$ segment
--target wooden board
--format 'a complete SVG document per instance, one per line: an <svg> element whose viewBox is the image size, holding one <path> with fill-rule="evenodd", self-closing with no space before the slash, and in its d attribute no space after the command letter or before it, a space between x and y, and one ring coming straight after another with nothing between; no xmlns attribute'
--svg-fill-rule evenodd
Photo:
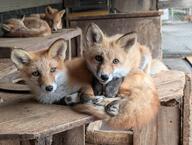
<svg viewBox="0 0 192 145"><path fill-rule="evenodd" d="M192 74L188 74L187 76L186 74L186 86L184 90L184 96L183 100L184 104L182 107L183 108L182 113L183 115L182 122L183 120L182 124L183 128L182 129L182 138L183 136L182 144L185 145L191 145L192 141Z"/></svg>
<svg viewBox="0 0 192 145"><path fill-rule="evenodd" d="M58 32L52 34L52 35L45 37L41 37L23 38L0 38L0 50L1 52L1 48L22 48L31 51L37 51L47 49L51 44L51 43L60 38L62 38L66 40L70 40L70 39L78 36L81 35L81 29L77 28L75 29L63 29Z"/></svg>
<svg viewBox="0 0 192 145"><path fill-rule="evenodd" d="M5 0L7 1L2 1L1 5L0 6L0 12L3 12L8 11L21 9L35 7L46 5L61 3L64 1L60 0L40 0L42 1L36 0L28 0L27 2L24 0Z"/></svg>
<svg viewBox="0 0 192 145"><path fill-rule="evenodd" d="M68 108L64 106L56 105L46 105L40 104L34 101L29 98L29 95L22 95L20 94L20 97L25 98L26 96L26 100L22 99L18 102L18 98L13 101L9 101L9 102L1 105L0 110L1 114L0 121L0 140L3 139L33 139L38 138L45 135L51 135L83 125L92 121L92 117L85 115L79 114L74 112ZM19 95L7 94L3 93L4 97L11 95L16 97L19 96Z"/></svg>
<svg viewBox="0 0 192 145"><path fill-rule="evenodd" d="M120 33L123 34L134 31L138 33L138 40L140 43L145 45L149 47L152 51L153 57L156 58L161 58L162 54L161 53L161 35L160 31L161 31L160 19L160 15L161 13L157 11L150 11L146 12L139 12L124 14L115 14L105 15L95 16L81 17L77 17L69 19L70 27L77 27L77 26L81 28L84 33L86 30L87 25L91 23L96 23L108 36Z"/></svg>
<svg viewBox="0 0 192 145"><path fill-rule="evenodd" d="M162 102L166 102L170 100L174 99L178 101L182 98L183 94L183 90L185 85L185 74L183 72L179 71L165 71L153 76L153 78L157 88L160 99Z"/></svg>
<svg viewBox="0 0 192 145"><path fill-rule="evenodd" d="M10 59L0 59L0 79L8 75L17 71L17 70L13 63L12 63Z"/></svg>

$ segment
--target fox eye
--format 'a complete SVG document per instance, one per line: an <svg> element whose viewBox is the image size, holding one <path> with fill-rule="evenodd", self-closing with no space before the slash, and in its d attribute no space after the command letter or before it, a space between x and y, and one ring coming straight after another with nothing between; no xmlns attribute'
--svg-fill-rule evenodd
<svg viewBox="0 0 192 145"><path fill-rule="evenodd" d="M118 64L119 62L119 60L115 58L113 61L113 64Z"/></svg>
<svg viewBox="0 0 192 145"><path fill-rule="evenodd" d="M96 55L95 58L96 61L101 62L103 61L103 57L100 55Z"/></svg>
<svg viewBox="0 0 192 145"><path fill-rule="evenodd" d="M37 77L38 76L40 75L39 71L35 71L31 73L33 74L32 75Z"/></svg>
<svg viewBox="0 0 192 145"><path fill-rule="evenodd" d="M52 67L50 70L51 74L52 73L56 71L56 67Z"/></svg>

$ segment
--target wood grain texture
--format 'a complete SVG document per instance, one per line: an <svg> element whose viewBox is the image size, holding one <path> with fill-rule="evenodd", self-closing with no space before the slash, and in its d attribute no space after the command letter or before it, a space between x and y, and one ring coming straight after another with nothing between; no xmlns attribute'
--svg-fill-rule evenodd
<svg viewBox="0 0 192 145"><path fill-rule="evenodd" d="M173 99L178 100L180 100L183 95L183 91L185 84L185 74L183 72L179 71L164 71L154 76L153 77L155 83L158 91L159 96L161 101L166 102Z"/></svg>
<svg viewBox="0 0 192 145"><path fill-rule="evenodd" d="M153 57L156 58L161 58L162 54L161 53L161 45L160 20L160 16L161 12L156 11L148 12L140 12L124 14L112 14L103 16L99 16L79 17L69 19L70 27L77 27L77 26L81 28L83 32L86 32L86 28L88 24L92 23L96 23L104 32L105 33L110 36L110 35L119 34L117 33L123 34L134 31L137 32L138 36L138 40L140 43L145 45L149 47L152 51Z"/></svg>
<svg viewBox="0 0 192 145"><path fill-rule="evenodd" d="M158 115L158 120L157 129L158 127L157 136L157 145L177 145L179 144L180 134L180 114L179 105L175 105L177 106L161 106L160 111Z"/></svg>
<svg viewBox="0 0 192 145"><path fill-rule="evenodd" d="M24 38L0 38L0 48L22 48L31 51L37 51L41 50L48 49L48 48L51 44L52 43L56 40L60 38L62 38L66 40L69 40L82 34L81 29L77 28L73 29L63 29L58 32L52 34L52 35L46 37L42 37Z"/></svg>
<svg viewBox="0 0 192 145"><path fill-rule="evenodd" d="M191 125L192 121L192 74L188 74L190 75L186 75L186 83L184 91L184 96L183 100L184 104L182 107L183 107L183 120L182 118L183 124L182 124L183 126L182 131L183 137L182 135L183 139L183 140L182 144L185 145L191 145L192 141L192 123Z"/></svg>
<svg viewBox="0 0 192 145"><path fill-rule="evenodd" d="M24 0L7 0L3 2L2 3L0 6L0 12L3 12L8 11L21 9L35 7L46 5L53 4L61 3L64 1L60 0L39 0L41 1L37 0L28 0L27 2Z"/></svg>
<svg viewBox="0 0 192 145"><path fill-rule="evenodd" d="M38 138L45 135L51 135L71 129L75 127L83 125L92 121L92 117L85 115L79 114L74 112L70 109L64 106L54 105L47 105L39 104L36 102L30 99L26 99L26 100L23 99L22 101L3 104L0 108L1 115L0 120L0 139L31 139ZM22 94L23 98L26 96ZM10 94L4 94L5 96Z"/></svg>

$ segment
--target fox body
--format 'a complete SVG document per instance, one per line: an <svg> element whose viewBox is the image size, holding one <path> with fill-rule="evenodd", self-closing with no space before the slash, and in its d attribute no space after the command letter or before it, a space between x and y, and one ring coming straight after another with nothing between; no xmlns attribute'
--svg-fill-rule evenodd
<svg viewBox="0 0 192 145"><path fill-rule="evenodd" d="M58 101L66 96L79 92L81 92L80 98L83 98L84 102L78 103L72 107L73 109L79 112L90 114L96 117L96 118L105 120L110 126L121 128L121 127L128 128L136 126L140 126L146 123L154 117L158 109L159 104L158 99L154 85L150 77L145 73L141 71L136 69L132 69L129 74L124 78L123 82L120 87L118 95L121 98L114 101L110 102L103 106L99 105L95 96L92 88L93 76L87 67L85 59L81 58L77 58L70 61L64 61L65 57L65 53L67 48L66 42L61 39L53 43L48 50L36 53L28 52L22 49L15 49L12 51L11 58L12 60L20 71L23 77L31 89L34 94L36 99L42 103L48 103L50 104ZM96 100L96 103L90 103L89 101L85 101L86 99L91 100Z"/></svg>
<svg viewBox="0 0 192 145"><path fill-rule="evenodd" d="M3 29L5 32L5 34L4 35L8 37L35 37L46 36L51 34L51 30L48 24L44 21L43 20L32 17L25 17L22 19L17 19L13 18L6 21L3 25Z"/></svg>
<svg viewBox="0 0 192 145"><path fill-rule="evenodd" d="M52 30L52 31L56 31L60 29L62 29L63 25L62 22L62 18L65 12L65 10L62 10L60 11L49 6L48 6L45 11L45 13L37 14L33 14L30 16L37 17L46 21L49 25Z"/></svg>
<svg viewBox="0 0 192 145"><path fill-rule="evenodd" d="M192 15L188 15L184 17L184 21L185 20L189 22L192 22Z"/></svg>

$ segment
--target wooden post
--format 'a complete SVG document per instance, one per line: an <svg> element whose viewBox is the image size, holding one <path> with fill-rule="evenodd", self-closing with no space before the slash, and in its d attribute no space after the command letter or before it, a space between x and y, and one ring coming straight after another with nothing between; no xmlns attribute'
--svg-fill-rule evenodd
<svg viewBox="0 0 192 145"><path fill-rule="evenodd" d="M83 125L84 126L77 127L75 128L62 133L55 135L53 139L53 145L85 145L85 126Z"/></svg>
<svg viewBox="0 0 192 145"><path fill-rule="evenodd" d="M188 74L190 75L186 75L186 82L184 91L183 104L184 102L183 109L183 115L182 124L183 122L182 127L183 125L182 136L183 140L182 144L185 145L191 145L192 141L192 127L191 123L192 117L191 113L192 111L192 104L191 106L192 102L192 74Z"/></svg>

